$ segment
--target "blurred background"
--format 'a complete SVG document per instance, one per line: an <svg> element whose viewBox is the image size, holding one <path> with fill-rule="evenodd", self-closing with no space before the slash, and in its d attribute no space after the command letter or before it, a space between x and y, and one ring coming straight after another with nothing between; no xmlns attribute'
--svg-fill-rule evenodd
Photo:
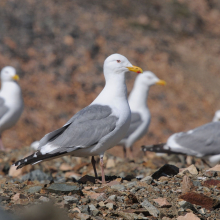
<svg viewBox="0 0 220 220"><path fill-rule="evenodd" d="M42 1L32 0L0 0L0 68L9 65L14 66L21 77L20 83L23 93L25 105L25 109L18 123L11 129L4 132L3 141L6 148L20 148L40 139L47 133L61 126L74 114L84 107L91 103L104 87L103 64L106 57L114 53L119 53L126 56L133 65L139 66L144 70L150 70L167 82L167 87L153 86L150 92L148 103L152 116L151 124L148 134L135 144L136 150L141 146L165 141L172 133L190 129L211 121L216 110L220 109L220 90L220 79L219 75L220 65L220 0L135 0L113 0L109 1L95 0L73 0L65 0L61 1L53 0ZM128 92L132 88L135 77L135 73L128 73L127 78Z"/></svg>

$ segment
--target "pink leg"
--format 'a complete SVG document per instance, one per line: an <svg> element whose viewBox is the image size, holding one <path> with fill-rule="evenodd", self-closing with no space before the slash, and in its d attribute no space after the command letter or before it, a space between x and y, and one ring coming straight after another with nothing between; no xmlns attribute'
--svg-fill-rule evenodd
<svg viewBox="0 0 220 220"><path fill-rule="evenodd" d="M2 142L1 137L0 135L0 150L5 151L5 149Z"/></svg>
<svg viewBox="0 0 220 220"><path fill-rule="evenodd" d="M94 158L94 156L92 156L91 161L92 165L94 170L95 178L98 179L98 177L96 169L96 162Z"/></svg>
<svg viewBox="0 0 220 220"><path fill-rule="evenodd" d="M100 163L102 174L102 184L106 184L104 171L104 167L103 156L100 156Z"/></svg>

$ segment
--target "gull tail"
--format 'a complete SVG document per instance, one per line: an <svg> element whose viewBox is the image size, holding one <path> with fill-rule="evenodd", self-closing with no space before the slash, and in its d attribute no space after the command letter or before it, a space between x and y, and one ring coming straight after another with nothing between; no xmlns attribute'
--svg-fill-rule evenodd
<svg viewBox="0 0 220 220"><path fill-rule="evenodd" d="M167 148L166 143L160 143L162 144L158 144L146 146L142 146L142 151L146 152L147 151L159 153L166 153L170 154L171 153L175 153L173 152L172 152L170 148ZM166 149L165 147L166 145Z"/></svg>
<svg viewBox="0 0 220 220"><path fill-rule="evenodd" d="M66 154L66 152L57 152L52 154L46 153L48 154L43 154L39 151L36 151L36 152L28 156L23 159L19 160L12 165L17 166L16 170L17 169L19 169L29 164L32 164L33 165L41 162L45 160L48 160L53 159L62 155L62 154Z"/></svg>

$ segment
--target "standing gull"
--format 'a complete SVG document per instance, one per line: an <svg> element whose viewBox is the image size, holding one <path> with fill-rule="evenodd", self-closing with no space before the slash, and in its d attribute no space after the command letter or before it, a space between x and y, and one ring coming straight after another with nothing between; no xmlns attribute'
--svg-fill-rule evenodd
<svg viewBox="0 0 220 220"><path fill-rule="evenodd" d="M129 127L131 114L127 99L127 90L125 82L125 72L132 71L138 73L143 72L141 68L131 65L127 58L119 54L113 54L106 59L104 63L104 74L106 82L105 87L98 96L91 104L80 111L76 114L62 127L44 136L40 141L38 150L33 154L25 158L18 161L14 164L18 169L28 164L35 164L47 160L66 155L70 155L80 157L92 156L92 160L91 160L96 178L98 177L96 170L94 156L99 155L100 157L100 162L102 173L102 183L105 183L104 167L103 160L104 152L118 143L125 135Z"/></svg>
<svg viewBox="0 0 220 220"><path fill-rule="evenodd" d="M147 105L147 99L149 90L151 86L157 84L161 85L165 85L167 83L164 81L159 79L155 74L150 71L146 71L141 74L137 76L135 81L134 86L129 96L128 100L131 111L131 121L129 129L125 137L120 141L118 145L122 145L123 147L124 153L124 157L126 157L126 150L128 147L131 151L133 157L133 151L132 147L135 142L144 136L147 132L151 119L151 115Z"/></svg>
<svg viewBox="0 0 220 220"><path fill-rule="evenodd" d="M23 109L23 102L21 89L17 82L19 80L19 76L16 74L16 70L12 67L11 66L7 66L2 69L1 74L1 81L0 102L0 150L4 150L4 147L1 139L1 135L3 131L10 128L14 125L16 124L22 113Z"/></svg>
<svg viewBox="0 0 220 220"><path fill-rule="evenodd" d="M165 144L160 144L149 146L143 146L142 149L144 151L148 151L161 153L176 154L180 154L193 156L208 160L212 164L217 164L220 160L220 122L212 122L189 131L185 132L176 133L170 136Z"/></svg>

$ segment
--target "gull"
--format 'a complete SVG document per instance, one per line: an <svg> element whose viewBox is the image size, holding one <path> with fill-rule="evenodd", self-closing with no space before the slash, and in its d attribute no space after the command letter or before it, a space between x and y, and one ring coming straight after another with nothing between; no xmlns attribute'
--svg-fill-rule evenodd
<svg viewBox="0 0 220 220"><path fill-rule="evenodd" d="M62 127L52 132L47 134L40 140L38 150L31 155L18 161L14 164L18 169L28 164L34 164L66 155L70 155L78 157L83 157L92 156L92 161L91 159L96 179L97 175L94 156L99 155L100 157L100 162L102 173L102 183L105 183L104 167L103 158L105 151L116 145L125 135L129 127L131 114L127 99L127 90L125 82L125 72L132 71L137 73L141 73L143 72L141 68L134 66L129 62L127 58L119 54L110 55L105 61L103 69L106 83L104 88L95 100L88 106L77 113Z"/></svg>
<svg viewBox="0 0 220 220"><path fill-rule="evenodd" d="M165 81L158 78L155 74L150 71L144 71L143 74L139 74L136 78L133 89L132 90L129 96L128 100L131 111L131 121L129 129L125 137L117 144L123 146L124 156L125 158L126 156L126 149L130 149L132 153L132 157L133 155L133 150L132 148L134 143L141 138L146 134L150 124L151 119L151 115L147 105L147 99L149 90L151 86L156 84L161 85L165 85L166 83Z"/></svg>
<svg viewBox="0 0 220 220"><path fill-rule="evenodd" d="M162 153L175 154L179 154L193 156L200 158L206 163L205 160L208 160L210 164L214 165L220 161L220 122L212 122L207 124L206 124L189 131L185 132L176 133L172 135L168 138L167 143L153 145L151 146L142 146L142 151L148 151Z"/></svg>
<svg viewBox="0 0 220 220"><path fill-rule="evenodd" d="M0 150L4 150L5 149L2 142L1 138L2 132L14 126L22 114L24 105L23 104L22 92L20 87L18 83L19 77L16 73L16 69L10 66L5 66L1 71L1 81L0 102Z"/></svg>

